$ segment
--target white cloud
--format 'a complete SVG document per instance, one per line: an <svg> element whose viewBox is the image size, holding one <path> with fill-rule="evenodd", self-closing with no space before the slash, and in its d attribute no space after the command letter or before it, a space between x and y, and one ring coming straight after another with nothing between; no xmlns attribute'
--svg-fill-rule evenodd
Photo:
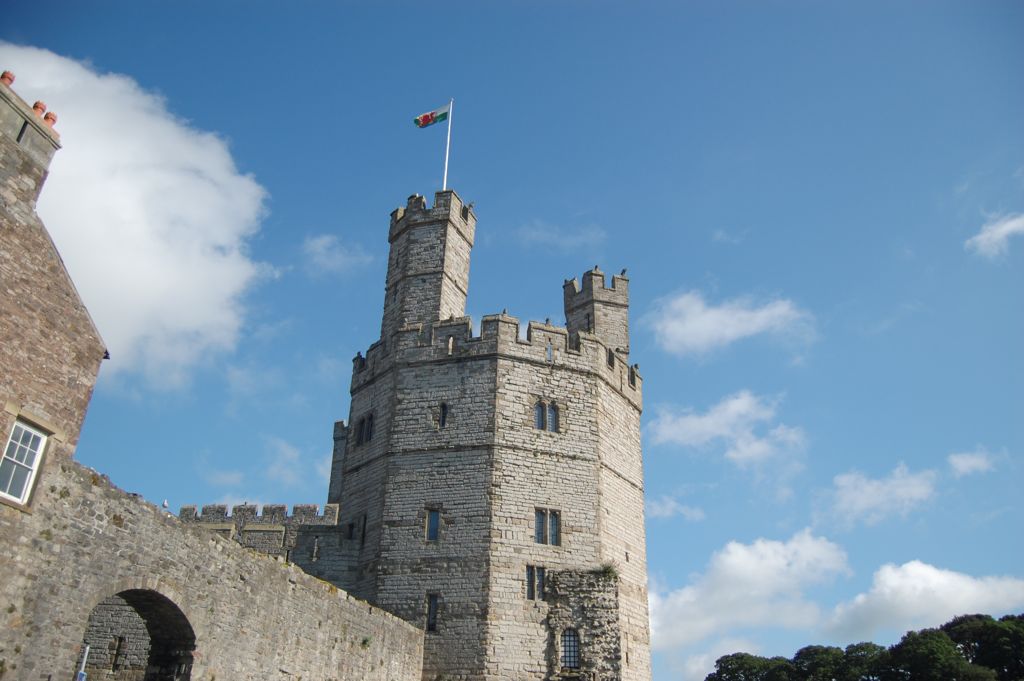
<svg viewBox="0 0 1024 681"><path fill-rule="evenodd" d="M698 522L704 520L706 516L704 510L698 507L689 506L681 503L675 498L668 496L663 496L656 499L650 499L646 505L646 512L649 517L654 518L670 518L678 515L691 522Z"/></svg>
<svg viewBox="0 0 1024 681"><path fill-rule="evenodd" d="M1011 577L975 577L962 573L941 569L914 559L902 565L885 564L875 572L871 589L836 607L828 627L833 634L848 640L870 640L876 631L883 629L897 633L907 630L939 625L957 615L968 613L1016 611L1024 605L1024 580Z"/></svg>
<svg viewBox="0 0 1024 681"><path fill-rule="evenodd" d="M745 232L735 234L722 229L715 229L712 233L712 240L719 243L723 243L733 245L741 244L745 237Z"/></svg>
<svg viewBox="0 0 1024 681"><path fill-rule="evenodd" d="M648 427L655 444L671 443L688 447L703 447L712 443L722 443L725 447L725 457L741 466L765 461L783 454L800 450L804 447L806 438L802 429L774 423L778 400L755 395L746 389L724 398L705 413L695 413L692 409L678 410L661 407Z"/></svg>
<svg viewBox="0 0 1024 681"><path fill-rule="evenodd" d="M699 291L690 291L662 299L655 304L653 311L645 316L644 322L654 330L658 344L665 350L676 355L702 355L727 346L739 340L763 333L801 343L811 342L815 335L812 315L788 299L776 299L760 305L746 297L726 301L720 305L708 305Z"/></svg>
<svg viewBox="0 0 1024 681"><path fill-rule="evenodd" d="M196 128L172 114L161 97L145 90L127 75L97 73L91 67L45 50L0 43L0 62L18 74L15 90L26 100L43 99L57 115L63 148L55 155L38 207L112 355L105 371L142 374L153 386L172 387L184 383L195 364L215 352L233 349L244 320L243 296L267 269L247 254L247 240L259 230L266 192L253 178L238 171L224 138Z"/></svg>
<svg viewBox="0 0 1024 681"><path fill-rule="evenodd" d="M301 248L307 264L307 270L314 274L340 274L369 262L373 259L359 247L347 247L342 244L337 236L328 234L306 237Z"/></svg>
<svg viewBox="0 0 1024 681"><path fill-rule="evenodd" d="M293 487L304 481L304 463L297 447L278 437L267 437L268 459L266 476L269 480Z"/></svg>
<svg viewBox="0 0 1024 681"><path fill-rule="evenodd" d="M994 464L993 457L981 448L973 452L958 453L950 454L947 459L955 477L958 478L978 473L991 472L994 468Z"/></svg>
<svg viewBox="0 0 1024 681"><path fill-rule="evenodd" d="M539 221L535 221L519 228L516 233L519 240L523 245L545 249L549 249L567 253L583 251L588 252L598 248L604 244L607 238L607 232L599 226L586 226L574 228L567 228L555 226Z"/></svg>
<svg viewBox="0 0 1024 681"><path fill-rule="evenodd" d="M909 511L931 499L934 494L936 473L930 469L912 474L905 464L901 463L887 477L878 479L869 478L856 470L835 476L833 480L832 501L832 510L836 518L848 526L860 521L872 526L891 515L905 516Z"/></svg>
<svg viewBox="0 0 1024 681"><path fill-rule="evenodd" d="M848 571L846 553L837 545L804 529L785 542L760 538L750 544L731 542L712 556L704 573L695 577L689 586L667 593L651 592L652 646L657 650L671 649L696 643L716 634L750 626L801 628L813 626L821 620L818 605L805 598L803 590L810 585L827 582Z"/></svg>
<svg viewBox="0 0 1024 681"><path fill-rule="evenodd" d="M332 467L333 459L332 454L327 454L319 459L314 463L316 474L319 479L322 483L328 483L330 479L330 475Z"/></svg>
<svg viewBox="0 0 1024 681"><path fill-rule="evenodd" d="M1006 253L1008 249L1008 242L1011 236L1024 235L1024 214L1017 213L998 217L991 220L984 225L979 233L965 241L966 249L984 257L991 259Z"/></svg>
<svg viewBox="0 0 1024 681"><path fill-rule="evenodd" d="M244 482L245 476L242 471L234 470L227 470L205 469L201 474L204 480L209 484L221 487L235 487L240 485Z"/></svg>

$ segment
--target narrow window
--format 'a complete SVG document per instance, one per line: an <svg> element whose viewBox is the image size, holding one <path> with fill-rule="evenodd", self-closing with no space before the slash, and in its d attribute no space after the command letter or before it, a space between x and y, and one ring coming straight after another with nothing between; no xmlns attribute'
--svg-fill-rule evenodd
<svg viewBox="0 0 1024 681"><path fill-rule="evenodd" d="M315 536L312 548L311 555L311 562L317 562L319 558L320 549L319 544L319 537Z"/></svg>
<svg viewBox="0 0 1024 681"><path fill-rule="evenodd" d="M17 143L21 143L24 138L27 131L29 125L26 120L21 127L16 139Z"/></svg>
<svg viewBox="0 0 1024 681"><path fill-rule="evenodd" d="M535 600L536 597L535 592L535 568L531 565L526 565L526 598L529 600Z"/></svg>
<svg viewBox="0 0 1024 681"><path fill-rule="evenodd" d="M365 419L360 419L357 425L356 433L356 437L355 444L360 445L364 442L365 426Z"/></svg>
<svg viewBox="0 0 1024 681"><path fill-rule="evenodd" d="M538 600L545 600L545 568L541 567L536 567L536 592Z"/></svg>
<svg viewBox="0 0 1024 681"><path fill-rule="evenodd" d="M537 429L544 430L546 421L546 406L543 402L539 401L535 405L534 411L535 421L535 428Z"/></svg>
<svg viewBox="0 0 1024 681"><path fill-rule="evenodd" d="M365 441L368 442L372 440L373 432L374 421L374 417L372 413L366 417L366 424Z"/></svg>
<svg viewBox="0 0 1024 681"><path fill-rule="evenodd" d="M349 540L355 540L355 527L356 527L355 523L348 523L347 528L346 538Z"/></svg>
<svg viewBox="0 0 1024 681"><path fill-rule="evenodd" d="M126 653L125 649L126 637L122 636L116 636L110 647L112 648L111 665L111 671L119 671L125 662Z"/></svg>
<svg viewBox="0 0 1024 681"><path fill-rule="evenodd" d="M362 520L362 524L360 542L361 547L365 546L367 531L367 515L363 513Z"/></svg>
<svg viewBox="0 0 1024 681"><path fill-rule="evenodd" d="M608 367L614 367L615 363L615 355L613 351L609 349L607 352L607 363Z"/></svg>
<svg viewBox="0 0 1024 681"><path fill-rule="evenodd" d="M585 316L585 330L589 332L592 330L591 325L591 316L588 312Z"/></svg>
<svg viewBox="0 0 1024 681"><path fill-rule="evenodd" d="M447 343L447 355L452 356L454 347L454 336L448 336Z"/></svg>
<svg viewBox="0 0 1024 681"><path fill-rule="evenodd" d="M22 503L26 502L31 491L46 441L46 435L20 421L16 421L4 452L3 458L0 462L0 496Z"/></svg>
<svg viewBox="0 0 1024 681"><path fill-rule="evenodd" d="M546 359L548 363L553 362L553 348L551 343L549 342L546 348Z"/></svg>
<svg viewBox="0 0 1024 681"><path fill-rule="evenodd" d="M430 632L434 632L437 630L438 608L439 599L438 594L427 594L427 610L426 631Z"/></svg>
<svg viewBox="0 0 1024 681"><path fill-rule="evenodd" d="M426 526L426 539L429 541L437 541L439 537L440 511L436 509L427 509Z"/></svg>
<svg viewBox="0 0 1024 681"><path fill-rule="evenodd" d="M636 372L634 367L630 367L628 376L629 386L636 388Z"/></svg>
<svg viewBox="0 0 1024 681"><path fill-rule="evenodd" d="M448 415L448 405L445 403L441 403L439 411L439 429L445 429Z"/></svg>
<svg viewBox="0 0 1024 681"><path fill-rule="evenodd" d="M573 629L568 629L563 631L562 638L561 664L563 668L576 669L580 668L580 646L579 635L577 631Z"/></svg>
<svg viewBox="0 0 1024 681"><path fill-rule="evenodd" d="M557 406L554 402L548 405L547 414L547 429L552 432L559 432L559 411Z"/></svg>
<svg viewBox="0 0 1024 681"><path fill-rule="evenodd" d="M561 544L560 535L560 512L555 510L551 510L548 512L549 520L549 531L548 535L550 544L558 546Z"/></svg>
<svg viewBox="0 0 1024 681"><path fill-rule="evenodd" d="M547 528L547 511L543 509L536 509L535 514L535 543L542 544L548 543L546 528Z"/></svg>

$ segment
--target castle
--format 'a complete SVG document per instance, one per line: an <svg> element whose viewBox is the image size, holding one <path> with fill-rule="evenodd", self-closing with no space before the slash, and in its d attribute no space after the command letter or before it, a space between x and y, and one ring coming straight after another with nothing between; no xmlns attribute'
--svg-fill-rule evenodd
<svg viewBox="0 0 1024 681"><path fill-rule="evenodd" d="M504 313L482 317L478 336L464 310L477 215L454 191L437 192L431 205L419 194L391 214L389 258L380 338L353 361L350 419L336 423L328 502L322 514L316 506L266 507L184 507L177 518L112 486L107 479L71 458L104 348L33 206L60 136L13 91L6 77L0 88L0 173L3 312L0 389L0 431L7 443L2 465L23 477L15 486L0 471L0 539L4 544L0 592L9 604L0 636L0 678L63 679L80 667L93 679L323 679L640 681L650 678L640 423L642 379L629 359L628 278L592 270L563 284L566 327L530 322L522 339L518 320Z"/></svg>

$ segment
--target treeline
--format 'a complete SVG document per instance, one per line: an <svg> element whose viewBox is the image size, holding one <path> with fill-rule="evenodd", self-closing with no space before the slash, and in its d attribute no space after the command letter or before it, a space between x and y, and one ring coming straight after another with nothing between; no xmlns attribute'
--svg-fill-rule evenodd
<svg viewBox="0 0 1024 681"><path fill-rule="evenodd" d="M791 659L780 657L767 658L743 653L727 654L716 661L716 671L707 676L705 681L1024 681L1024 614L1004 616L998 621L987 615L965 615L957 617L938 628L907 632L899 643L888 648L869 642L853 644L844 648L812 645L800 649Z"/></svg>

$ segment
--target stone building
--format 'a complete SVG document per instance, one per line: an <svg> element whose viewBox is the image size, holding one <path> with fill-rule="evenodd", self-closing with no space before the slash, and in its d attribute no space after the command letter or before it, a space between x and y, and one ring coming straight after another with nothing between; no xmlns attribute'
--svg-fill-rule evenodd
<svg viewBox="0 0 1024 681"><path fill-rule="evenodd" d="M477 215L454 191L437 192L432 206L419 194L391 214L389 259L380 338L354 359L349 420L334 425L334 453L326 507L296 506L290 516L282 506L182 508L178 519L117 489L70 458L104 348L33 208L58 136L6 84L0 87L2 217L3 332L0 435L39 451L23 498L0 498L0 540L16 549L0 556L1 594L11 602L5 633L0 633L0 672L18 667L17 679L63 678L90 645L89 679L321 679L647 681L650 673L640 422L642 379L629 357L628 282L624 272L609 279L597 268L563 284L566 327L529 322L524 339L518 320L503 313L482 317L478 336L464 313Z"/></svg>

